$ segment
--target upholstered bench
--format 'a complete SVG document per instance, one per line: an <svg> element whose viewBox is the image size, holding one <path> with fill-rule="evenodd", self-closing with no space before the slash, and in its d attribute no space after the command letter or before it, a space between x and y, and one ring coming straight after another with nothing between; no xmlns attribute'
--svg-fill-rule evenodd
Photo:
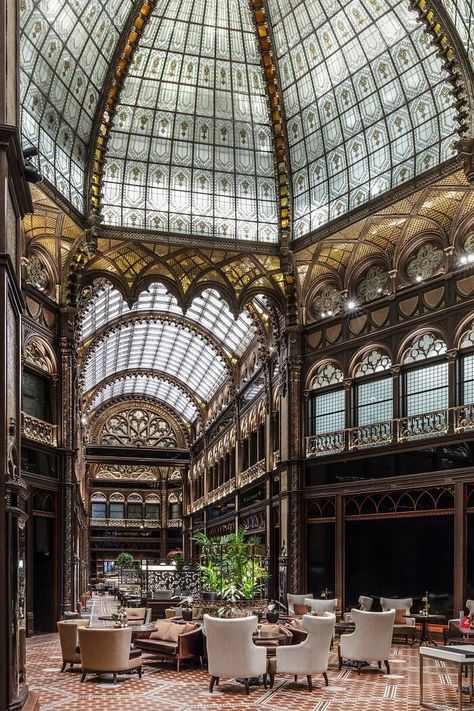
<svg viewBox="0 0 474 711"><path fill-rule="evenodd" d="M202 665L203 647L203 641L202 626L192 623L178 623L167 620L156 620L154 628L140 633L134 644L136 648L163 658L168 657L176 659L177 671L180 672L180 662L186 659L197 659Z"/></svg>

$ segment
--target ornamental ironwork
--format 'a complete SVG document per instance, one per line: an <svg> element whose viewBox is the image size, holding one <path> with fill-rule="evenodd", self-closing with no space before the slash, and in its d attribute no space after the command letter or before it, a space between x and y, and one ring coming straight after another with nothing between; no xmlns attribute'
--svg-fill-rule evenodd
<svg viewBox="0 0 474 711"><path fill-rule="evenodd" d="M141 465L106 464L105 464L103 464L98 466L97 471L93 474L93 478L98 479L118 479L151 480L155 480L159 478L152 467Z"/></svg>
<svg viewBox="0 0 474 711"><path fill-rule="evenodd" d="M446 343L439 337L432 333L425 333L414 341L406 353L403 362L406 364L422 360L444 354L447 350Z"/></svg>
<svg viewBox="0 0 474 711"><path fill-rule="evenodd" d="M342 383L344 378L342 371L333 363L328 363L325 367L320 370L312 382L311 389L317 389L333 385Z"/></svg>
<svg viewBox="0 0 474 711"><path fill-rule="evenodd" d="M469 254L474 254L474 233L471 233L467 238L464 244L464 251Z"/></svg>
<svg viewBox="0 0 474 711"><path fill-rule="evenodd" d="M112 415L105 423L102 429L99 442L103 444L119 445L124 446L169 448L178 446L175 435L168 421L158 414L138 408L132 408Z"/></svg>
<svg viewBox="0 0 474 711"><path fill-rule="evenodd" d="M462 336L460 340L460 349L471 348L474 344L474 322L473 320L468 329Z"/></svg>
<svg viewBox="0 0 474 711"><path fill-rule="evenodd" d="M444 254L442 249L436 247L432 244L427 244L420 247L415 257L410 260L407 265L407 273L408 277L417 280L424 280L433 277L438 271L443 260Z"/></svg>
<svg viewBox="0 0 474 711"><path fill-rule="evenodd" d="M27 284L32 286L42 292L46 292L49 286L49 280L48 273L41 261L36 255L32 255L24 260L26 280Z"/></svg>
<svg viewBox="0 0 474 711"><path fill-rule="evenodd" d="M343 300L341 292L331 285L325 285L318 293L313 302L313 310L314 314L322 318L333 316L340 312L342 306Z"/></svg>
<svg viewBox="0 0 474 711"><path fill-rule="evenodd" d="M377 266L369 269L363 280L360 283L357 288L357 296L367 302L371 301L379 297L386 292L389 281L389 274Z"/></svg>

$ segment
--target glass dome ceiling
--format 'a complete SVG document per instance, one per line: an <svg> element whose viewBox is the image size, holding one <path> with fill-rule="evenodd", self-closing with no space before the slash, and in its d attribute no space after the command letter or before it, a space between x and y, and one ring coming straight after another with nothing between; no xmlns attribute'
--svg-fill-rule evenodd
<svg viewBox="0 0 474 711"><path fill-rule="evenodd" d="M173 234L275 243L278 239L277 198L273 133L254 18L249 3L235 0L156 0L136 47L111 124L102 180L100 208L106 225L152 232L158 237ZM292 189L292 237L303 236L454 156L455 108L448 76L436 49L408 0L267 0L267 19L272 30L273 54L268 55L276 61L285 114ZM41 171L56 190L86 216L91 210L84 197L88 192L92 155L103 110L102 101L138 8L127 0L77 0L60 4L49 0L21 0L21 80L22 130L25 143L39 147ZM444 5L472 63L474 50L473 7L469 0L445 0Z"/></svg>
<svg viewBox="0 0 474 711"><path fill-rule="evenodd" d="M138 397L143 396L150 397L163 402L178 412L182 417L192 423L199 413L196 405L184 391L176 386L157 377L146 375L132 375L125 379L115 380L109 383L92 398L89 408L90 412L95 410L110 399L122 396L129 396Z"/></svg>

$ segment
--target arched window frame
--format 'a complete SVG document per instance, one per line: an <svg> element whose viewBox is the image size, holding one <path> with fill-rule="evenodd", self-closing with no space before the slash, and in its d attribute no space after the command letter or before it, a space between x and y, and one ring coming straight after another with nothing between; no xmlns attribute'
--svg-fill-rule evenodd
<svg viewBox="0 0 474 711"><path fill-rule="evenodd" d="M145 502L145 514L144 516L146 520L161 521L161 505L160 498L155 494L151 494L146 497Z"/></svg>
<svg viewBox="0 0 474 711"><path fill-rule="evenodd" d="M390 422L390 431L394 412L393 399L393 378L391 370L392 364L390 357L381 349L374 347L369 351L365 352L353 369L352 396L353 423L355 427L363 427ZM382 411L377 415L377 409ZM373 411L374 415L369 414Z"/></svg>
<svg viewBox="0 0 474 711"><path fill-rule="evenodd" d="M462 334L459 340L459 354L456 371L457 381L456 397L458 405L456 427L459 430L463 431L474 428L474 319Z"/></svg>
<svg viewBox="0 0 474 711"><path fill-rule="evenodd" d="M109 518L118 520L121 519L123 520L125 516L125 498L122 494L118 493L112 493L109 498Z"/></svg>
<svg viewBox="0 0 474 711"><path fill-rule="evenodd" d="M141 495L136 493L131 493L127 498L127 520L141 520L143 517L143 499Z"/></svg>
<svg viewBox="0 0 474 711"><path fill-rule="evenodd" d="M317 371L312 381L308 399L307 432L309 436L324 435L333 432L339 432L346 429L346 410L344 380L344 376L337 363L330 362L321 366ZM319 403L332 402L335 409L329 411L322 409L320 414ZM333 426L325 425L325 421L330 422L332 417Z"/></svg>
<svg viewBox="0 0 474 711"><path fill-rule="evenodd" d="M107 500L105 495L101 492L96 492L91 496L90 503L90 517L93 519L101 519L107 517Z"/></svg>

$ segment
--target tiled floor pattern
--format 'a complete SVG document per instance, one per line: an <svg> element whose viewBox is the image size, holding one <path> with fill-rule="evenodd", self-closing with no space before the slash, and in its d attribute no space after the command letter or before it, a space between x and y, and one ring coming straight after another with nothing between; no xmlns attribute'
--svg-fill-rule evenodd
<svg viewBox="0 0 474 711"><path fill-rule="evenodd" d="M337 652L332 650L328 673L330 685L325 689L321 675L312 679L317 687L310 695L302 677L297 684L289 677L277 677L274 688L266 691L261 687L252 687L250 696L246 697L242 686L234 680L223 680L211 696L208 691L208 672L185 664L178 675L170 662L163 663L146 655L142 681L137 676L121 675L116 686L109 677L88 677L89 681L81 685L79 668L60 674L61 657L57 634L28 639L27 672L30 688L39 692L42 711L57 709L63 711L200 711L208 710L245 711L257 710L264 711L400 711L418 708L418 649L403 645L392 647L390 676L379 672L376 666L362 671L360 676L349 668L337 669ZM457 708L456 677L454 668L441 662L433 662L425 666L425 689L426 701L436 704L440 711ZM93 619L110 611L110 602L94 601Z"/></svg>

